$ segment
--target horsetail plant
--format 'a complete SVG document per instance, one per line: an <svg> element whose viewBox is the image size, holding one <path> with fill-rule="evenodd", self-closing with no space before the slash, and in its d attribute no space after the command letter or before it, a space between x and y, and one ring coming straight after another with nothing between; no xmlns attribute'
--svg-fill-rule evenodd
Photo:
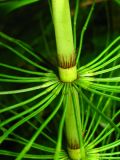
<svg viewBox="0 0 120 160"><path fill-rule="evenodd" d="M15 63L11 64L11 62L5 63L4 60L0 62L1 71L0 75L1 89L0 93L1 97L0 107L0 129L1 133L0 140L1 145L0 152L2 159L6 159L10 158L18 160L25 159L36 159L73 160L109 160L120 159L120 124L119 120L120 116L120 111L119 107L117 108L120 99L119 95L120 91L120 43L120 35L112 42L96 57L85 65L81 65L81 55L84 35L95 7L95 0L93 3L85 23L83 27L78 46L78 36L76 26L79 14L79 8L80 0L75 0L75 8L73 20L73 32L72 30L71 13L70 11L69 0L53 0L48 1L51 12L54 27L57 50L56 68L48 67L44 58L33 51L29 45L22 41L12 37L0 31L0 41L1 53L4 52L10 54L15 57L15 61L18 59L26 64L22 67ZM13 2L12 0L8 2L4 1L0 3L0 6L3 10L8 12L25 5L29 2L26 0ZM4 146L4 144L14 144L13 148ZM32 0L28 3L35 2L39 0ZM47 37L43 36L44 40ZM55 71L57 67L58 72ZM46 41L44 41L47 47ZM53 56L51 51L51 56Z"/></svg>

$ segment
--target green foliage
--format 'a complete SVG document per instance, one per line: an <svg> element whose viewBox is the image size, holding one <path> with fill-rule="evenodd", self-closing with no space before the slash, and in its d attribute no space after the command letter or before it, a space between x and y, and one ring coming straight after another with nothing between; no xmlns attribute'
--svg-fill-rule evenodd
<svg viewBox="0 0 120 160"><path fill-rule="evenodd" d="M26 0L2 0L4 1L0 2L0 12L3 14L7 14L14 10L24 6L27 5L28 5L35 2L40 1L38 0L28 0L30 1Z"/></svg>
<svg viewBox="0 0 120 160"><path fill-rule="evenodd" d="M91 8L84 8L79 11L79 1L76 1L75 6L71 6L71 13L75 7L75 12L72 17L73 23L74 45L76 49L77 59L77 67L78 77L74 82L68 83L64 83L60 81L57 69L55 53L55 44L53 32L53 26L51 22L50 14L43 8L38 12L33 14L34 19L40 19L42 23L38 23L40 31L34 29L37 24L31 24L32 30L29 34L29 38L26 38L28 28L26 29L26 34L22 34L21 29L22 24L17 28L14 24L6 23L10 26L4 28L4 24L1 24L0 41L0 123L0 157L2 160L11 159L21 160L22 159L34 159L32 160L43 159L66 160L70 159L67 150L66 139L64 131L64 125L68 125L65 121L66 114L68 107L72 103L74 114L74 118L77 125L80 125L77 128L78 139L80 140L80 146L79 154L82 155L82 160L109 160L120 159L120 121L119 123L120 115L120 39L119 32L115 29L114 41L111 32L106 32L104 29L104 25L100 26L101 14L96 22L97 11L101 9L103 10L104 3L93 12L94 6L93 4ZM76 110L79 102L80 113ZM46 2L41 1L41 5L46 6ZM82 17L87 19L82 25ZM10 11L16 8L12 7L6 11ZM6 1L6 4L11 3L13 2ZM26 11L22 11L24 14L25 17ZM82 33L80 29L83 25ZM2 32L3 31L10 34L9 35ZM32 1L23 1L31 3ZM83 16L88 14L87 18ZM87 34L85 32L88 27ZM38 35L34 40L34 38L37 34ZM13 13L13 20L15 16ZM28 41L29 45L25 42ZM79 114L79 120L77 114ZM27 18L29 21L29 16ZM19 36L21 37L19 41ZM105 36L107 37L105 41Z"/></svg>
<svg viewBox="0 0 120 160"><path fill-rule="evenodd" d="M119 5L120 5L120 0L115 0Z"/></svg>

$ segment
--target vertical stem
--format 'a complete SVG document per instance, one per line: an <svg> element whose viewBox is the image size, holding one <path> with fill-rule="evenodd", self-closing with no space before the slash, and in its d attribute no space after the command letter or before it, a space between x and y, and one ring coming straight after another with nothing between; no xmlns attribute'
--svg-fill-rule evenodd
<svg viewBox="0 0 120 160"><path fill-rule="evenodd" d="M71 85L69 88L70 89L68 93L68 104L66 113L65 126L66 135L68 146L68 151L70 158L74 160L79 160L77 159L83 158L83 152L84 154L83 150L81 153L81 151L83 144L82 130L80 116L80 107L78 93ZM65 104L67 102L64 102L64 106Z"/></svg>
<svg viewBox="0 0 120 160"><path fill-rule="evenodd" d="M73 37L74 41L74 46L76 50L76 25L78 16L79 8L80 1L78 0L76 0L75 4L76 3L75 11L74 16L73 30L73 36L74 38Z"/></svg>
<svg viewBox="0 0 120 160"><path fill-rule="evenodd" d="M69 90L68 97L68 104L67 109L65 122L66 134L67 139L68 143L68 147L71 148L78 148L80 147L78 133L77 129L76 120L75 114L72 97L71 93ZM75 106L77 110L78 115L79 113L79 107L76 107L77 106L80 104L76 104L76 106ZM64 105L66 102L65 100ZM78 98L77 96L76 98Z"/></svg>
<svg viewBox="0 0 120 160"><path fill-rule="evenodd" d="M64 82L73 82L76 78L77 80L77 72L75 55L75 51L73 42L73 38L71 20L69 2L69 0L52 0L53 21L54 23L55 32L57 48L59 71L60 80ZM83 143L82 130L80 118L80 107L78 93L75 89L76 88L71 87L71 83L68 83L69 90L67 94L68 98L68 102L67 102L66 101L66 97L63 103L63 107L65 107L67 103L67 108L65 118L65 129L67 141L68 151L69 155L72 160L77 160L81 158L83 159L81 160L85 160L85 156L83 148Z"/></svg>
<svg viewBox="0 0 120 160"><path fill-rule="evenodd" d="M55 31L56 41L57 46L58 62L59 68L58 66L59 72L59 74L61 81L66 82L70 82L74 81L77 77L76 61L75 58L75 51L73 42L72 27L71 22L70 9L69 4L69 0L52 0L52 1L53 19Z"/></svg>
<svg viewBox="0 0 120 160"><path fill-rule="evenodd" d="M91 17L93 12L96 0L93 0L93 3L87 18L83 27L82 32L81 30L80 42L78 51L77 60L76 59L77 63L78 64L80 57L82 49L83 44L83 40L84 36L86 30Z"/></svg>

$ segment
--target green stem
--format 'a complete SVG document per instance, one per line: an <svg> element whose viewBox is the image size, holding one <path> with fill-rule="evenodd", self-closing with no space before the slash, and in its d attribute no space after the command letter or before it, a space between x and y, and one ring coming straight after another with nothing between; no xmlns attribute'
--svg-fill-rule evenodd
<svg viewBox="0 0 120 160"><path fill-rule="evenodd" d="M58 63L59 67L58 66L60 80L63 82L72 82L77 79L77 70L76 65L75 52L73 40L72 30L70 13L69 0L52 0L53 21L54 23L55 32L57 48L58 59ZM63 107L67 106L65 118L65 130L67 142L68 152L69 155L72 160L77 160L81 158L83 159L81 160L85 160L85 153L83 145L82 129L81 125L80 114L80 107L78 93L75 89L71 87L71 83L68 83L67 85L69 89L67 94L68 100L69 101L66 101L66 97L63 102Z"/></svg>
<svg viewBox="0 0 120 160"><path fill-rule="evenodd" d="M67 142L68 151L69 155L72 158L70 159L76 160L80 158L81 156L80 149L80 145L81 147L83 146L82 141L82 136L81 132L82 132L80 120L80 110L78 98L78 94L77 91L70 86L69 85L70 90L68 92L68 97L67 108L65 122L65 127ZM63 104L65 107L66 101L65 99ZM80 130L78 129L79 127L80 129ZM72 93L73 91L73 95ZM74 99L73 97L74 95Z"/></svg>
<svg viewBox="0 0 120 160"><path fill-rule="evenodd" d="M59 74L61 81L66 82L70 82L74 81L77 77L76 61L75 58L75 51L73 41L72 29L70 13L69 0L52 0L52 1L53 19L55 31L56 41L57 46L58 62L59 68L58 66L59 72Z"/></svg>

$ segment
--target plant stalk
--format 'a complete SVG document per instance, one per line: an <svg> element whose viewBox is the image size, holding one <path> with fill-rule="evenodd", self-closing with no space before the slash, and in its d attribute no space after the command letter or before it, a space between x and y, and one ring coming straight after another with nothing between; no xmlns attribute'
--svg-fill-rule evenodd
<svg viewBox="0 0 120 160"><path fill-rule="evenodd" d="M72 27L71 22L70 9L69 4L69 0L52 0L52 1L53 21L55 30L56 42L57 47L58 63L59 67L58 68L59 72L60 80L64 82L71 82L77 79L77 71L76 64L75 51L73 41Z"/></svg>
<svg viewBox="0 0 120 160"><path fill-rule="evenodd" d="M77 71L76 64L75 51L73 42L73 38L71 20L70 11L69 0L52 0L52 1L53 21L55 30L56 42L57 46L58 64L59 76L61 81L64 82L72 82L77 79ZM65 130L67 142L68 152L69 155L72 160L78 160L81 158L83 159L81 160L85 160L85 153L83 148L83 144L82 129L80 119L80 107L78 93L71 85L71 83L68 83L69 90L67 94L68 98L68 103L67 101L66 103L66 97L63 102L63 107L65 107L67 103L67 108L66 112L65 121Z"/></svg>
<svg viewBox="0 0 120 160"><path fill-rule="evenodd" d="M68 152L69 155L72 160L78 160L82 158L82 160L85 160L85 152L83 142L83 136L81 123L80 114L80 107L78 93L74 87L72 86L69 87L68 97L68 101L65 122L65 128L66 136L67 140ZM64 106L66 102L67 101L64 101Z"/></svg>

